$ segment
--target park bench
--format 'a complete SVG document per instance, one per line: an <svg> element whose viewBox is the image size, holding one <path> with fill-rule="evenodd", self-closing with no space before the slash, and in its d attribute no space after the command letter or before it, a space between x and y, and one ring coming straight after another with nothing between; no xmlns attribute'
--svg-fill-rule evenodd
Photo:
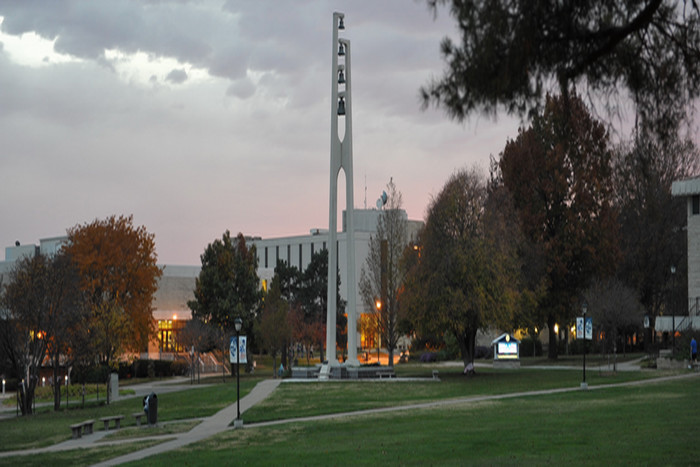
<svg viewBox="0 0 700 467"><path fill-rule="evenodd" d="M70 427L72 431L72 439L76 439L80 438L83 434L93 434L93 428L94 420L87 420L85 421L71 425Z"/></svg>
<svg viewBox="0 0 700 467"><path fill-rule="evenodd" d="M104 429L105 431L109 430L109 426L111 421L114 420L115 424L115 429L119 429L121 421L124 417L124 415L114 415L116 416L104 417L100 418L100 419L104 424Z"/></svg>
<svg viewBox="0 0 700 467"><path fill-rule="evenodd" d="M437 370L432 370L432 378L435 380L439 380L439 371Z"/></svg>
<svg viewBox="0 0 700 467"><path fill-rule="evenodd" d="M136 412L131 415L135 418L137 427L140 427L141 425L141 418L146 416L145 412Z"/></svg>
<svg viewBox="0 0 700 467"><path fill-rule="evenodd" d="M395 374L393 370L380 370L376 373L379 378L379 379L383 379L385 377L391 378L395 377Z"/></svg>

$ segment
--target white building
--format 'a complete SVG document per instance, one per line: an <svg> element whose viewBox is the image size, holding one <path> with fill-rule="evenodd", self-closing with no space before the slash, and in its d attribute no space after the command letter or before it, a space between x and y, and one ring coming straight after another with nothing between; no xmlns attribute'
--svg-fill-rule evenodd
<svg viewBox="0 0 700 467"><path fill-rule="evenodd" d="M309 264L314 253L328 248L328 231L323 229L312 229L308 235L266 239L253 238L251 243L256 246L258 261L258 274L263 284L269 283L274 275L274 270L279 259L303 272ZM377 224L381 211L374 209L356 209L354 213L355 233L355 283L357 316L361 317L365 312L359 289L359 280L369 252L369 244L370 236L376 233ZM339 294L347 303L347 250L346 245L347 239L345 214L343 210L343 220L342 231L338 234L336 247L338 254L338 266L340 278ZM404 211L407 221L408 233L407 237L409 241L415 240L423 222L408 220ZM359 335L361 330L357 329L358 335L357 343L362 347L374 347L373 337ZM368 340L372 341L370 346Z"/></svg>
<svg viewBox="0 0 700 467"><path fill-rule="evenodd" d="M688 300L687 309L681 311L681 316L665 316L656 318L656 331L671 331L672 327L671 323L675 324L676 331L683 331L687 329L700 329L700 177L690 179L674 181L672 185L672 195L678 197L685 197L687 206L687 286Z"/></svg>
<svg viewBox="0 0 700 467"><path fill-rule="evenodd" d="M178 348L176 337L177 333L192 316L186 302L194 299L195 280L199 275L202 265L161 265L163 272L155 295L153 316L158 330L156 341L150 343L147 354L141 355L145 358L163 358L175 352L187 350ZM313 229L306 235L265 239L257 237L247 239L248 245L256 245L258 260L258 275L264 288L271 281L278 258L303 272L309 264L313 254L328 247L328 230ZM356 283L357 285L369 251L369 239L376 231L377 222L381 211L373 210L355 210L355 229ZM67 240L66 236L41 239L38 245L33 244L23 245L17 244L5 248L5 261L0 261L0 278L10 270L15 262L25 256L56 253ZM340 278L340 296L347 301L346 253L345 214L343 212L343 229L338 235L337 246L338 250ZM408 240L414 240L423 222L408 220ZM359 292L357 287L357 316L361 316L365 312ZM358 343L363 344L358 331Z"/></svg>

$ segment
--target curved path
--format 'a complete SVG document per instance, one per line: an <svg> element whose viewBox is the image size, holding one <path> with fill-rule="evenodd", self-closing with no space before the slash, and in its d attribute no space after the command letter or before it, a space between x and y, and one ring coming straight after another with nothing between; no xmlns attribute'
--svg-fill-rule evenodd
<svg viewBox="0 0 700 467"><path fill-rule="evenodd" d="M237 404L235 403L206 418L188 432L150 437L139 438L138 440L156 439L168 441L125 455L111 459L96 465L105 466L111 466L142 459L149 456L176 449L212 436L226 430L237 415ZM101 447L116 444L132 443L135 439L127 439L110 442L95 443L110 432L104 431L96 431L92 434L84 436L78 439L73 439L47 447L17 451L8 451L0 453L0 457L6 457L85 448ZM280 383L281 379L268 379L262 381L255 386L251 392L240 400L240 410L243 412L270 395ZM149 393L152 389L143 387L141 391L137 391L137 396L142 392Z"/></svg>
<svg viewBox="0 0 700 467"><path fill-rule="evenodd" d="M237 406L235 403L204 419L203 421L188 432L150 437L138 438L139 441L151 439L165 441L156 445L105 461L97 466L111 466L143 459L150 456L177 449L213 436L230 428L231 422L236 418ZM495 395L487 395L458 398L398 406L281 420L266 422L247 424L243 428L248 428L344 417L398 411L422 409L448 405L509 398L577 391L581 390L580 386L556 389L528 391ZM84 436L80 439L66 441L55 445L35 449L0 453L0 457L5 457L83 448L89 448L134 442L134 439L128 439L96 443L106 435L106 431L98 431L93 434ZM250 393L240 400L240 409L242 413L270 395L283 380L279 379L266 379L257 384ZM588 387L588 391L615 387L634 386L671 380L698 377L700 373L694 372L689 374L640 380L630 382Z"/></svg>

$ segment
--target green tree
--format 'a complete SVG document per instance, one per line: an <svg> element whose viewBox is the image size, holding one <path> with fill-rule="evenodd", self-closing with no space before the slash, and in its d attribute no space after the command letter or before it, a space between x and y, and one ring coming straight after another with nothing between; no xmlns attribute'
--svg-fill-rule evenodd
<svg viewBox="0 0 700 467"><path fill-rule="evenodd" d="M157 264L157 255L155 251L155 237L142 226L136 228L133 224L133 216L112 216L104 220L96 220L91 223L77 226L68 230L68 242L64 249L75 265L81 280L81 287L91 314L89 319L90 345L97 349L101 363L112 364L114 360L123 350L140 351L146 348L155 331L153 316L153 302L162 270Z"/></svg>
<svg viewBox="0 0 700 467"><path fill-rule="evenodd" d="M199 277L195 280L194 300L188 301L187 305L192 311L193 318L198 319L220 331L221 341L225 351L228 345L227 337L235 328L235 318L242 318L244 334L252 335L254 321L261 304L262 292L257 274L258 261L255 246L248 248L244 237L240 232L235 239L231 239L230 232L226 231L221 238L209 244L201 256L202 266ZM254 344L248 343L249 348Z"/></svg>
<svg viewBox="0 0 700 467"><path fill-rule="evenodd" d="M298 304L304 312L304 321L309 327L305 333L315 335L315 343L320 353L321 361L323 361L323 346L325 342L325 328L327 317L327 293L328 249L323 249L314 253L309 264L302 274L298 295ZM340 278L338 273L337 286L336 344L340 348L345 350L347 342L347 318L345 314L346 302L341 299L339 291L340 285Z"/></svg>
<svg viewBox="0 0 700 467"><path fill-rule="evenodd" d="M457 41L445 37L441 45L441 52L446 64L444 74L421 89L425 106L432 102L444 108L450 116L461 121L474 112L494 113L501 107L510 113L538 113L547 92L555 85L564 97L577 86L586 87L580 92L608 103L611 111L617 94L633 99L640 117L651 121L652 115L660 116L655 129L662 132L686 117L700 91L700 12L696 1L646 0L607 1L597 0L468 0L427 0L436 15L439 5L448 5L459 31Z"/></svg>
<svg viewBox="0 0 700 467"><path fill-rule="evenodd" d="M614 368L616 372L616 360L618 348L618 341L623 342L623 351L626 334L634 332L641 327L643 320L643 308L635 291L615 278L605 280L596 280L584 291L583 295L588 305L588 310L596 328L603 331L605 342L607 346L607 352L611 352L615 355Z"/></svg>
<svg viewBox="0 0 700 467"><path fill-rule="evenodd" d="M378 218L376 233L370 236L368 256L361 272L359 287L366 313L374 316L378 333L389 354L389 365L393 366L394 350L398 347L400 314L399 298L404 286L405 270L401 262L405 250L408 246L407 217L402 208L402 193L397 190L392 178L387 185L388 201ZM376 308L376 300L380 300L381 306Z"/></svg>
<svg viewBox="0 0 700 467"><path fill-rule="evenodd" d="M424 335L439 335L443 332L451 332L456 339L465 366L474 361L474 356L477 330L490 326L505 327L509 324L513 307L507 285L512 276L508 266L508 261L496 241L485 228L484 210L487 198L486 184L476 169L460 171L453 174L429 207L425 226L419 237L419 254L406 278L406 291L402 299L415 329Z"/></svg>
<svg viewBox="0 0 700 467"><path fill-rule="evenodd" d="M679 136L663 142L640 126L635 133L635 139L628 145L620 147L614 162L616 201L619 207L622 256L618 275L627 284L637 291L641 302L652 320L669 304L669 294L672 283L671 266L677 266L679 283L685 283L687 271L685 258L687 250L686 226L687 220L685 198L672 198L671 189L672 181L688 178L697 174L700 167L700 156L692 141ZM651 343L652 333L648 332L645 339L646 346Z"/></svg>
<svg viewBox="0 0 700 467"><path fill-rule="evenodd" d="M618 258L617 219L613 203L611 157L607 134L602 124L591 117L582 101L575 96L567 101L561 98L549 98L543 115L534 117L531 127L526 130L521 129L516 140L508 142L500 158L500 167L504 185L512 194L523 233L541 256L544 277L529 279L530 283L541 284L547 289L539 304L539 308L546 317L549 333L549 358L557 358L556 334L553 327L559 320L568 321L574 314L573 302L594 276L606 277L614 273Z"/></svg>
<svg viewBox="0 0 700 467"><path fill-rule="evenodd" d="M273 358L273 375L276 375L276 359L278 354L284 355L289 344L291 336L291 331L288 317L290 306L288 301L282 297L281 288L281 281L279 276L275 275L272 280L270 287L265 297L264 304L262 308L260 319L259 331L261 347L267 350Z"/></svg>

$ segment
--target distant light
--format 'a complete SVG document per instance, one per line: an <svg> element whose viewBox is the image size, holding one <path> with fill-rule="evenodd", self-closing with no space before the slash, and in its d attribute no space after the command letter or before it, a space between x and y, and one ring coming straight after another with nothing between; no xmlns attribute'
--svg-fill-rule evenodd
<svg viewBox="0 0 700 467"><path fill-rule="evenodd" d="M178 315L174 314L172 319L175 320L177 320L177 316Z"/></svg>
<svg viewBox="0 0 700 467"><path fill-rule="evenodd" d="M557 333L557 335L559 331L559 327L557 323L556 325L555 323L554 328L555 333Z"/></svg>

